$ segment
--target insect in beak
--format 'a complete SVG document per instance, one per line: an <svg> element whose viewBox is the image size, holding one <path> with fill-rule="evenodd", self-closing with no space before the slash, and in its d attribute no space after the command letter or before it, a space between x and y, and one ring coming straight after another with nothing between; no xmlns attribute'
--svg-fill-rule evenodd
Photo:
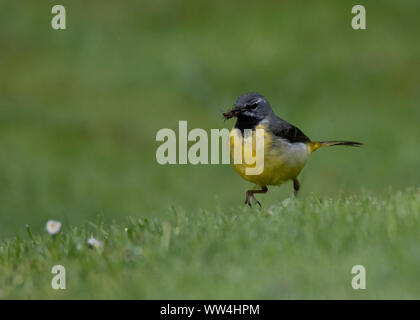
<svg viewBox="0 0 420 320"><path fill-rule="evenodd" d="M225 119L226 120L231 118L234 117L238 116L240 112L238 111L240 110L233 109L227 112L223 112L222 114Z"/></svg>

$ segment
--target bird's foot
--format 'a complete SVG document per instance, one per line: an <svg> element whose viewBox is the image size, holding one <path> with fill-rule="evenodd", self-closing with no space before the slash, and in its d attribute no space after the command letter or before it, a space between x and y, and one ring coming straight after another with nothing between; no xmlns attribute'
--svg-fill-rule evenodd
<svg viewBox="0 0 420 320"><path fill-rule="evenodd" d="M296 197L297 197L300 187L300 183L296 177L293 181L294 195Z"/></svg>
<svg viewBox="0 0 420 320"><path fill-rule="evenodd" d="M250 190L246 192L246 197L245 204L250 205L248 206L252 208L251 199L254 199L258 205L259 205L261 209L262 207L259 201L256 199L252 190Z"/></svg>

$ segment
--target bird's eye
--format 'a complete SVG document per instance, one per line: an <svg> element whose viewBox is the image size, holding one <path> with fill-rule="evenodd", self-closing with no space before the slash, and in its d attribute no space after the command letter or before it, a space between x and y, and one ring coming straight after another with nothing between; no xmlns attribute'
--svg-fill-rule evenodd
<svg viewBox="0 0 420 320"><path fill-rule="evenodd" d="M256 108L258 104L256 103L248 105L247 104L247 109L252 110Z"/></svg>

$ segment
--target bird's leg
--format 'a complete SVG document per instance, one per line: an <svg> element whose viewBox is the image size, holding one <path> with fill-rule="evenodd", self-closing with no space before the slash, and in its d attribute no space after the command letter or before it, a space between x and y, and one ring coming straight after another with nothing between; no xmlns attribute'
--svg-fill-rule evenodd
<svg viewBox="0 0 420 320"><path fill-rule="evenodd" d="M293 181L294 195L296 197L300 188L300 184L297 178L296 177Z"/></svg>
<svg viewBox="0 0 420 320"><path fill-rule="evenodd" d="M248 190L246 193L246 197L245 204L250 205L248 206L252 207L251 203L251 199L254 199L261 208L261 205L259 201L255 198L254 194L257 193L266 193L268 190L269 189L265 186L263 186L261 190Z"/></svg>

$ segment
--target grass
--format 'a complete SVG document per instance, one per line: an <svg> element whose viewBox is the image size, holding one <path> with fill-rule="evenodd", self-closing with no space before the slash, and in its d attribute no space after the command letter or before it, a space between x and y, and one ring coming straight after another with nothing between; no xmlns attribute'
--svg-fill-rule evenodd
<svg viewBox="0 0 420 320"><path fill-rule="evenodd" d="M281 204L260 210L241 207L229 209L219 208L209 211L188 212L174 208L153 219L130 217L123 224L99 221L78 228L65 225L63 232L54 238L45 232L33 234L28 226L27 234L0 243L0 278L2 298L49 298L202 299L242 298L246 299L311 298L349 299L381 298L420 298L420 290L415 280L420 276L420 253L418 246L420 239L420 189L401 192L389 191L388 196L383 198L367 193L363 196L344 196L337 198L317 198L313 196L302 199L287 198ZM51 288L51 267L56 264L65 265L67 276L67 290L56 291ZM366 268L367 290L353 290L351 286L351 266L361 264ZM103 242L103 249L92 249L87 246L87 239L92 235Z"/></svg>
<svg viewBox="0 0 420 320"><path fill-rule="evenodd" d="M288 298L303 297L324 298L419 297L416 285L419 256L417 248L419 168L418 128L420 92L419 1L364 0L367 13L367 31L351 30L351 3L344 1L243 1L239 2L182 0L178 1L60 1L67 9L67 31L55 31L50 28L52 2L21 1L17 4L9 0L0 3L0 298L67 298L84 297L171 298ZM188 128L232 128L232 121L223 122L221 112L231 107L237 96L250 90L264 93L278 115L299 127L313 140L353 140L365 143L362 148L330 148L313 153L300 177L302 184L299 200L279 204L293 193L290 183L259 197L264 209L242 207L246 190L253 186L242 180L229 165L161 166L155 160L157 130L164 128L177 130L178 120L188 120ZM69 288L63 293L51 290L51 266L59 262L67 267ZM353 291L349 286L353 264L365 264L368 274L367 291ZM43 231L48 219L63 221L63 232L54 240ZM91 234L104 242L103 252L87 249L86 241Z"/></svg>
<svg viewBox="0 0 420 320"><path fill-rule="evenodd" d="M221 115L242 92L258 90L267 97L278 115L298 126L313 140L345 139L364 142L365 146L359 150L340 148L320 151L313 155L302 175L302 195L339 196L341 192L354 194L365 188L381 193L390 186L399 189L419 185L417 136L420 113L418 83L419 55L417 2L367 1L369 25L366 31L355 31L350 28L351 8L345 3L330 1L305 4L267 1L266 6L244 2L239 15L234 5L221 1L201 4L184 0L181 5L156 1L132 3L63 1L68 13L68 29L61 32L50 29L51 5L23 1L19 6L3 2L0 11L0 61L8 61L2 65L0 105L0 239L11 237L26 223L39 232L47 219L57 219L79 226L99 215L122 222L125 217L139 215L153 218L174 205L191 212L200 209L212 210L217 202L228 208L241 203L248 185L227 166L161 166L155 161L156 132L163 127L177 130L178 120L188 120L188 128L232 128L232 121L223 122ZM286 186L268 194L265 201L271 205L290 195L291 186Z"/></svg>

